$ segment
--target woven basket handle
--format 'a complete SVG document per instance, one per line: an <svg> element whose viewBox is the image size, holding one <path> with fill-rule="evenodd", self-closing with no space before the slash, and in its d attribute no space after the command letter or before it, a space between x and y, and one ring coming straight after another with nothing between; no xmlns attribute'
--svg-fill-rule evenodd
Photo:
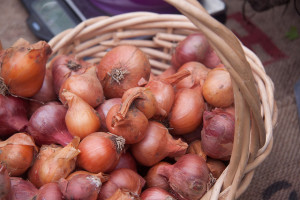
<svg viewBox="0 0 300 200"><path fill-rule="evenodd" d="M223 198L230 199L235 199L237 191L244 176L245 169L249 161L253 161L256 157L259 148L263 147L265 143L265 138L266 134L263 119L261 115L261 107L260 98L255 83L251 68L247 60L241 43L229 29L209 15L203 7L195 0L187 0L183 1L173 0L164 0L175 7L191 21L208 39L211 45L229 72L231 76L234 88L236 117L235 122L235 140L231 160L226 172L215 185L202 199L218 199L221 188L226 192ZM253 116L254 121L250 122ZM230 187L230 190L225 190Z"/></svg>

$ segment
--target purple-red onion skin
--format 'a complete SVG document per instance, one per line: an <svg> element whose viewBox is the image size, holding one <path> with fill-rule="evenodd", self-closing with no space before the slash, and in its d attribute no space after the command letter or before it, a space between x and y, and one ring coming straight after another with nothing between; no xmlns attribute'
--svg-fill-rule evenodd
<svg viewBox="0 0 300 200"><path fill-rule="evenodd" d="M201 142L203 150L209 157L222 160L229 160L231 156L233 145L234 138L235 120L233 115L227 112L222 109L216 109L211 112L209 111L205 111L203 117L203 129L201 133L201 138L202 138Z"/></svg>
<svg viewBox="0 0 300 200"><path fill-rule="evenodd" d="M37 195L33 198L36 200L63 200L64 198L62 192L60 190L58 183L54 182L50 183L48 183L44 185L38 190Z"/></svg>
<svg viewBox="0 0 300 200"><path fill-rule="evenodd" d="M197 200L201 198L205 194L207 190L207 186L210 180L209 175L209 170L204 159L198 155L188 154L183 155L185 156L180 157L174 165L162 167L158 172L160 175L164 176L168 179L170 187L174 196L180 200Z"/></svg>
<svg viewBox="0 0 300 200"><path fill-rule="evenodd" d="M59 186L63 194L66 199L73 199L92 200L96 200L97 198L102 185L101 180L97 177L92 175L84 174L79 174L74 176L68 181L64 179L60 179L59 182Z"/></svg>
<svg viewBox="0 0 300 200"><path fill-rule="evenodd" d="M53 143L58 144L65 146L74 138L67 129L65 122L65 117L67 110L63 105L50 104L41 107L34 113L29 121L28 127L27 129L30 134L38 145L49 144Z"/></svg>
<svg viewBox="0 0 300 200"><path fill-rule="evenodd" d="M20 98L11 96L4 96L0 94L0 138L2 138L10 136L14 133L23 131L28 123L27 112L27 102Z"/></svg>
<svg viewBox="0 0 300 200"><path fill-rule="evenodd" d="M104 200L108 198L114 194L119 188L124 189L131 192L134 195L140 195L141 191L145 184L145 180L136 172L132 170L124 168L119 169L115 170L110 174L110 178L102 187L99 195L98 200Z"/></svg>
<svg viewBox="0 0 300 200"><path fill-rule="evenodd" d="M10 200L11 184L9 175L7 169L6 171L6 167L0 163L0 199L3 200Z"/></svg>
<svg viewBox="0 0 300 200"><path fill-rule="evenodd" d="M156 187L158 187L167 191L169 190L169 186L168 181L165 177L159 174L158 175L159 168L161 168L164 166L170 166L171 164L167 162L160 162L150 168L147 173L145 177L146 183L147 188Z"/></svg>
<svg viewBox="0 0 300 200"><path fill-rule="evenodd" d="M205 36L201 33L195 33L187 36L185 39L178 43L177 48L176 46L175 52L172 56L172 66L173 66L178 69L180 67L184 64L190 61L196 61L201 62L205 57L209 48L209 44Z"/></svg>
<svg viewBox="0 0 300 200"><path fill-rule="evenodd" d="M176 200L170 193L161 188L157 187L152 187L143 191L140 196L141 200Z"/></svg>
<svg viewBox="0 0 300 200"><path fill-rule="evenodd" d="M11 200L32 200L33 197L37 194L38 190L30 181L22 179L21 177L10 177L11 185Z"/></svg>
<svg viewBox="0 0 300 200"><path fill-rule="evenodd" d="M136 161L132 155L129 151L125 151L127 152L121 154L120 158L116 167L115 166L115 170L118 169L123 168L127 168L133 170L133 171L137 171L137 165Z"/></svg>

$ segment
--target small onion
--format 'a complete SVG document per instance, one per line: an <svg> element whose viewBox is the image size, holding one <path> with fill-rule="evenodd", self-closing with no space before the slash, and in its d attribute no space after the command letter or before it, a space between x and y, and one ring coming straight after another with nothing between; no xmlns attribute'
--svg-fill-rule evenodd
<svg viewBox="0 0 300 200"><path fill-rule="evenodd" d="M125 189L131 192L133 195L138 196L140 195L141 191L145 184L145 180L138 174L132 170L124 168L119 169L115 170L110 174L110 178L109 181L104 184L101 189L99 196L99 200L104 200L110 197L119 189Z"/></svg>
<svg viewBox="0 0 300 200"><path fill-rule="evenodd" d="M163 166L158 170L158 174L162 175L162 176L166 177L172 190L172 195L173 193L177 199L184 200L182 199L196 200L200 199L207 191L207 186L210 180L209 174L209 170L204 159L197 155L190 154L186 154L178 159L176 163L172 165Z"/></svg>
<svg viewBox="0 0 300 200"><path fill-rule="evenodd" d="M11 200L32 200L35 195L37 194L38 190L30 181L22 179L23 178L17 177L10 177L11 185Z"/></svg>
<svg viewBox="0 0 300 200"><path fill-rule="evenodd" d="M7 170L11 176L20 176L31 166L34 159L34 155L38 150L36 146L32 137L24 133L16 133L4 141L0 141L0 163L6 164Z"/></svg>
<svg viewBox="0 0 300 200"><path fill-rule="evenodd" d="M0 94L0 138L4 138L8 136L10 136L14 133L24 131L28 123L27 112L27 102L22 99L17 97L9 96L5 96Z"/></svg>
<svg viewBox="0 0 300 200"><path fill-rule="evenodd" d="M168 130L165 126L158 122L154 121L149 121L148 127L146 131L146 135L140 142L136 143L131 146L131 151L136 160L141 164L145 166L152 166L167 157L174 157L184 155L186 152L188 145L180 139L176 140L170 135Z"/></svg>
<svg viewBox="0 0 300 200"><path fill-rule="evenodd" d="M126 168L130 169L134 171L137 171L137 165L136 161L132 155L129 151L125 151L127 152L121 154L119 161L116 167L115 166L115 170L118 169L122 168Z"/></svg>
<svg viewBox="0 0 300 200"><path fill-rule="evenodd" d="M57 182L51 182L53 183L48 183L44 185L38 190L37 195L32 199L37 200L63 200L64 198L62 192L60 190L59 186Z"/></svg>
<svg viewBox="0 0 300 200"><path fill-rule="evenodd" d="M208 74L206 79L203 85L203 96L206 101L210 104L215 107L223 107L221 108L227 107L233 104L234 98L232 84L230 75L228 71L224 68L216 68L211 70Z"/></svg>
<svg viewBox="0 0 300 200"><path fill-rule="evenodd" d="M9 174L4 165L0 163L0 199L3 200L10 200L11 184Z"/></svg>
<svg viewBox="0 0 300 200"><path fill-rule="evenodd" d="M151 67L149 61L148 57L138 48L134 46L130 45L119 45L108 52L101 60L97 68L98 77L103 87L105 96L107 98L121 98L124 92L132 87L136 87L141 86L141 82L146 82L149 80Z"/></svg>
<svg viewBox="0 0 300 200"><path fill-rule="evenodd" d="M109 133L101 132L96 132L89 135L82 140L79 145L79 149L81 153L78 155L77 165L81 168L93 173L106 172L113 170L116 166L119 160L121 154L123 150L125 142L123 138Z"/></svg>
<svg viewBox="0 0 300 200"><path fill-rule="evenodd" d="M209 157L217 159L225 160L229 160L231 156L233 145L234 138L235 120L233 115L229 113L224 111L223 109L218 108L211 111L205 111L203 117L203 129L201 133L201 139L202 137L201 143L203 150Z"/></svg>
<svg viewBox="0 0 300 200"><path fill-rule="evenodd" d="M57 145L44 145L42 146L38 155L33 165L29 170L28 175L28 180L34 184L38 188L48 183L57 181L61 178L65 178L75 169L75 165L77 156L80 152L77 147L79 143L79 138L75 137L68 145L63 148Z"/></svg>
<svg viewBox="0 0 300 200"><path fill-rule="evenodd" d="M156 164L149 169L145 177L146 183L147 188L156 187L162 188L163 189L167 191L169 190L169 184L167 179L163 176L159 174L158 175L159 168L161 168L164 166L170 166L171 164L167 162L160 162Z"/></svg>

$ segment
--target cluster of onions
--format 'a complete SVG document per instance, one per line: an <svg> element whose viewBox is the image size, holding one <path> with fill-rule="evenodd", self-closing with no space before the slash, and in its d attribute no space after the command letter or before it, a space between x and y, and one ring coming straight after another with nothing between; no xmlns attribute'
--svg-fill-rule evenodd
<svg viewBox="0 0 300 200"><path fill-rule="evenodd" d="M203 35L196 32L178 44L172 57L172 66L159 76L151 75L151 67L147 55L138 47L130 45L120 45L109 50L97 65L79 59L74 55L54 55L45 67L52 50L47 43L41 42L31 45L25 41L19 41L13 48L1 51L0 60L2 64L0 76L0 193L0 199L85 199L89 200L140 199L150 200L157 199L199 200L226 168L225 161L230 159L234 138L234 116L233 93L230 76ZM15 79L15 73L20 73L23 78ZM22 76L29 71L31 75ZM30 63L24 66L24 62Z"/></svg>

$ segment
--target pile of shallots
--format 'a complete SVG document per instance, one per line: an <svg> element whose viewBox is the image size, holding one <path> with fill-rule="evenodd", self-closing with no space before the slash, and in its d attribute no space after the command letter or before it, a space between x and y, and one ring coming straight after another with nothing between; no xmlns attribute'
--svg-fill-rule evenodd
<svg viewBox="0 0 300 200"><path fill-rule="evenodd" d="M21 38L11 47L0 51L0 199L28 200L33 199L66 199L97 200L138 199L146 200L163 199L194 200L199 199L210 189L226 167L231 156L234 137L234 98L230 75L204 36L198 32L188 36L178 44L172 56L171 67L159 75L152 74L148 56L136 46L122 45L114 47L96 64L92 64L73 55L52 55L51 47L44 41L31 44Z"/></svg>

